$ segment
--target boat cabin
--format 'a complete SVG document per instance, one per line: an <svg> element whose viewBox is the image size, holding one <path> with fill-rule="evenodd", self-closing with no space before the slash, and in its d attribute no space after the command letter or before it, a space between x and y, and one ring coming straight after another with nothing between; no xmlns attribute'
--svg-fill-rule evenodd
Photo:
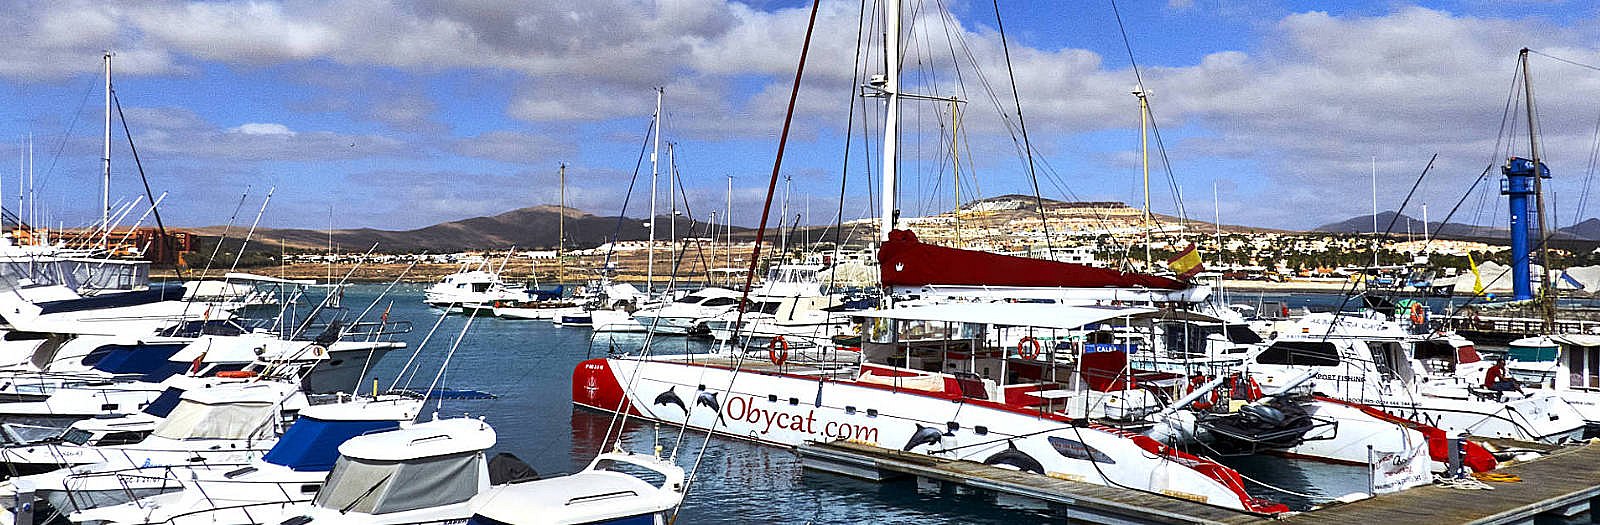
<svg viewBox="0 0 1600 525"><path fill-rule="evenodd" d="M1508 370L1512 377L1528 386L1539 388L1548 388L1558 391L1600 391L1600 335L1576 334L1559 334L1518 339L1509 343L1506 355Z"/></svg>

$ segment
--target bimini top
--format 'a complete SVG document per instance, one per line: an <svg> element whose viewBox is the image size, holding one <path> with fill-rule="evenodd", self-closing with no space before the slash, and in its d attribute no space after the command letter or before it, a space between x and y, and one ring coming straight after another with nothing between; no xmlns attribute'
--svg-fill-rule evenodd
<svg viewBox="0 0 1600 525"><path fill-rule="evenodd" d="M399 461L485 450L496 444L496 434L488 424L478 419L455 418L436 420L417 424L407 428L356 437L345 442L337 448L341 455L357 459L376 461Z"/></svg>
<svg viewBox="0 0 1600 525"><path fill-rule="evenodd" d="M1024 326L1061 329L1073 329L1096 323L1126 318L1166 317L1161 310L1149 307L1079 306L1047 303L946 303L921 306L901 307L853 312L849 315L871 318L972 323L1006 326ZM1194 313L1182 313L1183 318L1193 318Z"/></svg>

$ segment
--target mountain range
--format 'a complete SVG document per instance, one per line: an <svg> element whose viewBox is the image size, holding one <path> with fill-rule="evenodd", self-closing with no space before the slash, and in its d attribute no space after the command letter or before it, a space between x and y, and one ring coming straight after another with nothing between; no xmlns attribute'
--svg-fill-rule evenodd
<svg viewBox="0 0 1600 525"><path fill-rule="evenodd" d="M1426 231L1437 237L1468 239L1509 239L1509 228L1501 226L1491 227L1454 223L1430 222ZM1422 221L1393 211L1384 211L1377 214L1377 230L1382 231L1389 229L1391 235L1407 233L1409 227L1411 232L1419 236L1422 232ZM1574 241L1600 241L1600 219L1591 218L1573 225L1555 230L1550 237L1555 240ZM1340 221L1319 226L1311 231L1333 233L1371 233L1374 229L1373 215L1367 214Z"/></svg>
<svg viewBox="0 0 1600 525"><path fill-rule="evenodd" d="M565 215L566 246L570 248L589 248L616 238L626 240L640 240L649 238L648 220L612 216L598 216L573 209L547 205L522 208L495 215L458 220L410 230L382 230L369 228L334 230L282 229L258 229L254 237L262 244L281 245L291 249L326 250L331 242L336 252L364 251L375 243L380 253L412 253L424 251L438 253L488 249L552 249L556 246L561 217ZM706 237L710 230L707 223L677 217L677 231L680 236ZM657 238L665 240L672 228L672 216L661 216L657 222ZM203 236L219 236L225 230L220 225L190 230ZM733 230L736 235L749 229L735 226ZM238 236L237 227L231 236Z"/></svg>
<svg viewBox="0 0 1600 525"><path fill-rule="evenodd" d="M650 236L646 219L594 215L571 208L543 205L517 209L496 215L463 219L410 230L384 230L369 228L334 230L284 229L258 229L253 239L261 245L280 245L292 249L323 251L331 243L337 252L363 251L377 243L377 252L391 253L444 252L491 249L552 249L557 245L558 223L564 215L567 248L588 248L613 240L644 240ZM1434 237L1490 240L1507 239L1508 228L1475 226L1457 223L1431 222L1427 229ZM1565 242L1600 241L1600 219L1592 218L1557 231L1551 238ZM1369 214L1319 226L1310 231L1330 233L1367 233L1373 231L1373 216ZM1421 221L1392 211L1378 213L1377 222L1380 231L1393 225L1391 235L1405 234L1409 225L1413 234L1422 234ZM679 236L707 237L710 231L707 223L676 217ZM1017 206L1016 213L1035 213L1030 208L1035 205L1031 197L1009 195L967 203L963 208L985 202L1026 201L1027 206ZM1090 206L1124 206L1120 203L1071 203L1044 199L1044 206L1051 209ZM657 220L657 238L665 240L671 230L673 217L664 215ZM212 226L188 230L204 237L216 237L223 233L224 227ZM736 226L732 228L735 239L748 240L754 236L754 229ZM1223 226L1230 231L1282 231L1238 226ZM234 228L229 237L238 238L238 228ZM813 235L826 227L811 227ZM1157 220L1172 221L1176 218L1161 216Z"/></svg>

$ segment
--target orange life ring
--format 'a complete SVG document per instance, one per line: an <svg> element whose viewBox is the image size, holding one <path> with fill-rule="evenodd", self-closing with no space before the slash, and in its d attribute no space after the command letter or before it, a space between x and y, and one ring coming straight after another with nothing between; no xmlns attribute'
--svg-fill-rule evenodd
<svg viewBox="0 0 1600 525"><path fill-rule="evenodd" d="M781 336L776 336L768 343L769 357L770 361L775 365L781 366L786 361L789 348L787 341Z"/></svg>
<svg viewBox="0 0 1600 525"><path fill-rule="evenodd" d="M237 371L222 371L217 373L216 376L220 378L248 378L257 376L258 372L247 370L239 370Z"/></svg>
<svg viewBox="0 0 1600 525"><path fill-rule="evenodd" d="M1041 345L1035 338L1028 336L1021 339L1017 346L1018 352L1021 357L1025 359L1035 359L1041 354Z"/></svg>

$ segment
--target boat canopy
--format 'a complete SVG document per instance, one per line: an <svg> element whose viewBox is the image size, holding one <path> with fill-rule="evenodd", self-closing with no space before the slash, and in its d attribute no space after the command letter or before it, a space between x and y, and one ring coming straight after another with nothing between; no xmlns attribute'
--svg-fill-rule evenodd
<svg viewBox="0 0 1600 525"><path fill-rule="evenodd" d="M275 412L273 404L261 402L234 402L211 404L183 398L153 432L155 436L176 440L199 439L228 439L241 440L265 437L271 434L271 425Z"/></svg>
<svg viewBox="0 0 1600 525"><path fill-rule="evenodd" d="M179 402L153 432L154 436L177 440L196 439L225 439L246 440L270 436L273 431L272 424L277 414L276 406L285 395L267 384L253 384L239 387L222 387L190 390L183 393Z"/></svg>
<svg viewBox="0 0 1600 525"><path fill-rule="evenodd" d="M1099 288L1140 288L1178 290L1190 288L1190 284L1169 278L1077 264L959 249L921 243L912 231L895 229L879 249L880 279L884 286L909 286L942 285Z"/></svg>
<svg viewBox="0 0 1600 525"><path fill-rule="evenodd" d="M481 489L481 476L484 470L482 451L495 444L495 432L481 420L459 418L431 421L406 428L351 438L338 447L341 456L334 466L323 489L317 494L314 504L319 507L370 514L381 514L460 503L473 497Z"/></svg>
<svg viewBox="0 0 1600 525"><path fill-rule="evenodd" d="M481 452L464 452L453 454L400 461L371 460L347 457L339 458L322 490L318 492L314 504L320 507L376 515L449 505L467 501L479 492L482 457Z"/></svg>

